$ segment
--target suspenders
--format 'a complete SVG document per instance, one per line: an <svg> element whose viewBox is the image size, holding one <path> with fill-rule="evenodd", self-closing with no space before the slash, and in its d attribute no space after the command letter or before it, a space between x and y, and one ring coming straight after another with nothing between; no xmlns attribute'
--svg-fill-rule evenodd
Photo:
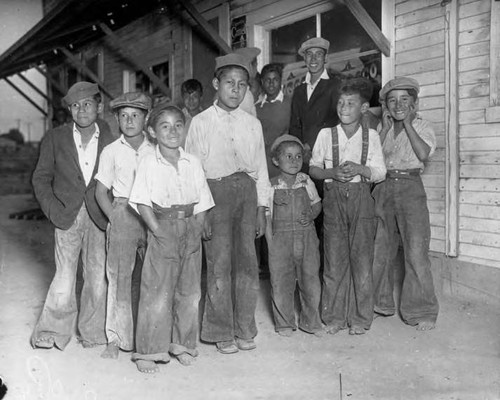
<svg viewBox="0 0 500 400"><path fill-rule="evenodd" d="M339 166L339 144L337 126L331 128L332 138L332 155L333 167ZM369 141L369 133L368 128L365 124L361 124L362 130L362 148L361 161L361 165L365 165L366 163L368 153ZM361 181L365 182L367 178L361 177Z"/></svg>

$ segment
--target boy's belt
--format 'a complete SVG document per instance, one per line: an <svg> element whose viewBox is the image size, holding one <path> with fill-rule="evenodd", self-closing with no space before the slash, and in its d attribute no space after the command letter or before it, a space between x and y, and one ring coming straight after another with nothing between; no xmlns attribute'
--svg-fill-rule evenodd
<svg viewBox="0 0 500 400"><path fill-rule="evenodd" d="M419 168L414 168L416 169L411 169L399 170L401 169L395 170L387 170L387 178L395 178L403 176L419 176L421 172Z"/></svg>
<svg viewBox="0 0 500 400"><path fill-rule="evenodd" d="M180 205L174 205L167 208L161 207L153 202L153 210L157 218L161 220L166 219L184 219L193 216L194 204Z"/></svg>

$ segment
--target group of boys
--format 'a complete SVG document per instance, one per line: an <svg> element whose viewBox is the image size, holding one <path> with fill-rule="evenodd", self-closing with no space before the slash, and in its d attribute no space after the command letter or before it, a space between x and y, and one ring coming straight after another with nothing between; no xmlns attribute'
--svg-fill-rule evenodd
<svg viewBox="0 0 500 400"><path fill-rule="evenodd" d="M118 358L119 350L134 351L132 358L141 372L157 372L159 362L168 362L173 355L184 366L195 361L198 332L198 305L201 294L201 244L203 239L207 271L206 293L200 339L213 343L221 354L255 349L257 331L255 313L259 283L255 240L265 236L268 242L275 330L284 337L296 330L294 296L297 281L300 301L298 329L320 336L349 327L349 334L360 334L369 329L375 312L387 316L395 313L390 267L398 244L393 235L400 231L407 261L400 311L406 323L431 330L438 314L428 259L429 227L425 196L420 176L424 162L436 147L431 126L415 114L419 84L410 78L397 78L386 84L379 94L385 110L380 134L360 123L369 105L365 91L355 84L343 86L337 95L327 81L325 66L328 42L320 37L307 40L299 49L308 69L305 84L297 87L291 104L290 134L277 133L269 144L259 120L239 107L248 91L252 68L242 52L217 57L213 84L218 96L207 110L185 110L163 103L151 109L151 99L143 93L126 93L110 102L121 132L116 141L97 117L102 108L98 85L81 81L70 88L65 98L74 122L49 131L42 140L39 160L33 176L34 190L41 207L55 227L55 252L56 272L31 339L32 347L64 349L70 340L77 317L79 340L86 347L107 344L103 357ZM271 65L263 68L261 81L266 94L256 105L257 115L280 97L281 70ZM302 170L309 160L311 177L325 184L323 196L325 264L320 278L319 240L313 223L323 207L315 183ZM132 276L138 250L143 263L135 340L131 293ZM81 252L84 280L78 312L75 293L76 269ZM308 103L323 98L329 103L313 106ZM182 94L197 91L193 81ZM270 181L268 163L277 167ZM378 183L372 193L370 183ZM190 121L186 130L186 112Z"/></svg>

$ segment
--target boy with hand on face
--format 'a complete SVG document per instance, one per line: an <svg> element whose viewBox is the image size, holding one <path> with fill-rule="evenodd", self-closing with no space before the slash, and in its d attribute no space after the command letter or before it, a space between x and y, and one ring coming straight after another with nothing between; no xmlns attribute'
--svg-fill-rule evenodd
<svg viewBox="0 0 500 400"><path fill-rule="evenodd" d="M322 328L319 310L321 287L319 272L320 264L319 242L314 225L314 220L321 211L321 200L311 179L305 174L301 172L304 148L299 138L286 134L277 138L271 146L272 162L279 168L280 174L270 180L272 185L270 207L266 229L266 235L269 251L269 264L272 290L271 295L275 329L279 335L289 337L297 328L295 317L295 290L298 285L300 303L300 310L298 326L303 331L321 336Z"/></svg>
<svg viewBox="0 0 500 400"><path fill-rule="evenodd" d="M146 155L139 164L136 177L130 197L130 202L138 211L148 227L148 244L142 272L136 336L136 351L132 357L139 371L145 373L158 373L158 362L169 362L171 354L184 366L192 365L198 353L196 348L198 332L198 306L201 294L201 239L206 213L214 204L200 161L195 156L185 153L181 146L185 133L185 120L182 112L177 106L159 105L153 109L148 119L148 131L157 144L155 152Z"/></svg>
<svg viewBox="0 0 500 400"><path fill-rule="evenodd" d="M207 215L204 233L207 267L207 290L201 335L202 340L215 343L218 351L224 354L257 348L254 339L257 334L255 317L258 289L258 272L255 239L264 236L266 223L265 216L270 187L267 170L262 129L259 121L239 107L248 88L249 70L246 59L239 54L230 54L216 58L216 69L213 85L217 92L217 99L212 106L193 118L186 142L186 151L201 159L216 206Z"/></svg>
<svg viewBox="0 0 500 400"><path fill-rule="evenodd" d="M404 322L421 330L434 329L439 309L432 278L430 260L428 255L430 239L430 225L426 194L420 175L424 169L424 163L433 153L436 147L436 140L433 126L417 114L419 85L416 80L406 77L398 77L386 83L380 92L380 100L383 106L382 125L380 135L387 168L387 179L374 187L373 194L375 199L378 222L375 246L375 256L373 269L375 292L375 312L380 316L394 315L396 309L393 296L394 280L394 268L393 263L398 250L398 229L402 241L405 261L405 273L400 298L400 313Z"/></svg>
<svg viewBox="0 0 500 400"><path fill-rule="evenodd" d="M354 81L341 87L337 108L340 124L332 128L321 129L314 147L310 164L310 176L324 181L324 267L321 306L321 314L327 333L334 334L340 330L349 327L349 335L362 334L371 327L373 316L372 267L375 230L374 201L370 192L370 183L384 180L386 171L380 142L377 132L361 125L362 114L369 107L370 89L364 81Z"/></svg>
<svg viewBox="0 0 500 400"><path fill-rule="evenodd" d="M81 81L71 86L63 100L67 104L73 120L73 124L65 124L48 131L41 142L39 158L32 179L35 195L44 213L54 226L56 272L48 292L44 306L31 338L31 343L34 348L49 348L56 347L63 350L70 341L77 317L79 338L84 348L106 343L105 326L106 287L105 266L105 232L107 220L97 203L95 197L96 182L94 177L98 169L99 157L104 147L114 140L107 124L97 118L102 109L101 97L97 84ZM80 307L78 311L75 290L77 269L81 253L84 280L81 296Z"/></svg>
<svg viewBox="0 0 500 400"><path fill-rule="evenodd" d="M151 107L151 98L140 92L128 92L110 102L110 107L114 113L120 129L120 137L111 144L105 147L101 155L99 169L97 175L96 198L101 208L108 218L106 274L108 281L106 324L107 347L100 357L117 359L119 350L132 351L134 347L133 335L134 331L132 312L132 276L138 252L142 260L146 244L146 229L144 223L127 202L134 182L137 165L146 154L154 153L154 147L148 140L144 132L146 117ZM108 193L111 189L114 200L110 200Z"/></svg>

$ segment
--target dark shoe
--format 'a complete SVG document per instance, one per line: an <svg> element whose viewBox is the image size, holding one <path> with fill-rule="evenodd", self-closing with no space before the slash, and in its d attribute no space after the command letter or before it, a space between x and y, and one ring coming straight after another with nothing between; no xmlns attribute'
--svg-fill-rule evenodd
<svg viewBox="0 0 500 400"><path fill-rule="evenodd" d="M252 339L245 339L237 338L236 341L237 348L244 351L251 350L255 349L257 347L255 341Z"/></svg>
<svg viewBox="0 0 500 400"><path fill-rule="evenodd" d="M217 351L218 351L223 354L233 354L238 352L238 348L234 340L231 340L227 341L217 342L216 345Z"/></svg>

